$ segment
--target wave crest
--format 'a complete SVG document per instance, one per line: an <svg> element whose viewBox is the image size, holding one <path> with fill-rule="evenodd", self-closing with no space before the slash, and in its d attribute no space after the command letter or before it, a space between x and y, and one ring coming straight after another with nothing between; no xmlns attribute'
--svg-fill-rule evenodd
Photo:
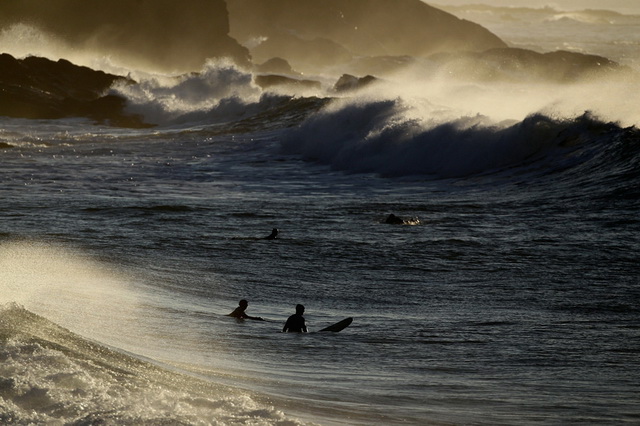
<svg viewBox="0 0 640 426"><path fill-rule="evenodd" d="M386 176L399 176L422 175L444 178L462 177L479 174L496 172L513 167L521 166L545 157L555 148L571 146L601 139L601 132L624 132L619 126L601 122L587 114L576 119L555 119L541 113L532 114L521 121L493 122L484 115L468 116L444 120L437 118L438 111L434 108L430 117L419 116L412 106L401 100L385 100L381 101L339 102L317 113L286 135L282 145L285 151L302 155L305 159L330 165L333 169L357 173L374 173Z"/></svg>
<svg viewBox="0 0 640 426"><path fill-rule="evenodd" d="M147 121L159 124L164 124L174 121L196 120L203 117L208 112L224 103L230 109L229 104L237 104L235 110L239 113L243 104L257 101L262 91L254 85L252 75L239 69L230 62L209 60L201 72L185 74L178 77L140 76L138 84L119 84L112 89L118 94L128 99L129 103L128 110L134 113L144 116Z"/></svg>

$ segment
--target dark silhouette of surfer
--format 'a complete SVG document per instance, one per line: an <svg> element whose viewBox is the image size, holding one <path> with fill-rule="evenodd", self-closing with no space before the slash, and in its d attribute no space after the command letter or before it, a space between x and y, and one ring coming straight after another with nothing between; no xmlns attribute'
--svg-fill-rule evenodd
<svg viewBox="0 0 640 426"><path fill-rule="evenodd" d="M386 219L385 222L387 224L404 224L404 220L400 217L399 217L394 214L389 214Z"/></svg>
<svg viewBox="0 0 640 426"><path fill-rule="evenodd" d="M240 319L248 319L264 321L264 319L260 317L253 317L248 315L245 311L247 309L248 305L248 301L244 299L240 300L239 305L234 311L227 315L228 316L234 317Z"/></svg>
<svg viewBox="0 0 640 426"><path fill-rule="evenodd" d="M296 313L290 316L287 320L283 328L282 332L307 332L307 329L303 315L305 310L304 306L299 303L296 307Z"/></svg>
<svg viewBox="0 0 640 426"><path fill-rule="evenodd" d="M417 225L421 224L421 223L420 219L416 217L412 217L407 219L397 216L394 214L389 214L383 223L387 224L400 225Z"/></svg>
<svg viewBox="0 0 640 426"><path fill-rule="evenodd" d="M279 232L277 228L273 228L271 234L268 236L263 239L269 240L272 240L277 238L278 232Z"/></svg>

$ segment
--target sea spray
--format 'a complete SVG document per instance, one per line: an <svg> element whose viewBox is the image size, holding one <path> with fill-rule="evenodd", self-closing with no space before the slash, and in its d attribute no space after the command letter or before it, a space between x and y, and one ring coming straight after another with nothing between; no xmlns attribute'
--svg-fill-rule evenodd
<svg viewBox="0 0 640 426"><path fill-rule="evenodd" d="M334 100L283 138L283 151L301 155L307 159L330 165L335 170L362 173L377 173L386 176L402 176L415 175L445 177L462 177L476 174L491 173L529 163L553 154L555 148L566 147L579 141L587 143L602 139L600 133L622 134L624 128L637 125L640 121L638 99L625 95L625 91L638 86L640 81L632 73L610 79L594 78L570 84L545 83L541 81L516 82L471 82L440 74L430 75L424 72L428 64L414 66L348 96Z"/></svg>
<svg viewBox="0 0 640 426"><path fill-rule="evenodd" d="M0 301L18 303L78 332L104 337L106 342L113 342L118 334L118 330L133 327L140 311L138 296L132 285L132 279L105 264L89 258L78 250L74 250L59 245L33 241L5 242L0 246Z"/></svg>
<svg viewBox="0 0 640 426"><path fill-rule="evenodd" d="M271 407L256 401L249 393L177 372L176 367L158 365L139 354L153 352L153 342L166 350L198 340L197 332L174 328L159 303L163 292L157 288L154 295L145 294L145 285L132 276L91 258L81 251L55 244L32 241L5 242L0 247L0 421L8 423L41 422L131 424L169 422L176 424L245 424L249 419L256 424L299 424ZM207 372L208 378L221 373Z"/></svg>
<svg viewBox="0 0 640 426"><path fill-rule="evenodd" d="M247 105L259 100L261 90L253 84L252 75L225 61L216 61L210 60L200 72L174 76L142 73L137 73L139 81L135 84L121 84L114 87L115 92L129 100L129 110L134 113L143 115L147 121L158 124L167 124L188 121L200 121L215 116L214 110L219 108L217 117L237 118L242 115Z"/></svg>
<svg viewBox="0 0 640 426"><path fill-rule="evenodd" d="M18 423L59 424L194 424L245 424L270 425L285 422L289 425L299 424L271 407L258 403L246 392L187 376L87 340L15 304L0 305L0 422L7 424Z"/></svg>

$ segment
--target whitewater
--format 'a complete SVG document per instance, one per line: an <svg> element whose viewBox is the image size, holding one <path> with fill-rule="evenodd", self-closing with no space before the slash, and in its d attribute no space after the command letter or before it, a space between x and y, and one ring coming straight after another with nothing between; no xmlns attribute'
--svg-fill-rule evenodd
<svg viewBox="0 0 640 426"><path fill-rule="evenodd" d="M504 9L476 6L450 6L450 12L484 25L514 46L569 50L608 55L630 70L619 78L586 80L569 84L545 81L461 79L433 70L433 63L422 59L357 91L336 92L334 74L313 76L322 86L267 89L256 84L253 73L226 60L210 59L199 72L174 74L138 68L70 47L25 25L0 32L2 50L17 57L32 55L60 58L130 78L136 83L118 82L108 92L127 99L127 112L142 117L152 127L124 128L83 118L44 119L0 118L0 424L143 425L634 424L640 422L640 292L637 254L640 249L640 104L636 95L640 17L629 14L548 9ZM281 333L285 321L303 303L309 334ZM227 316L243 298L249 301L248 313L266 321L239 320ZM354 323L339 333L316 332L348 316ZM391 213L405 220L400 224L386 223ZM280 231L277 240L265 240L274 227Z"/></svg>

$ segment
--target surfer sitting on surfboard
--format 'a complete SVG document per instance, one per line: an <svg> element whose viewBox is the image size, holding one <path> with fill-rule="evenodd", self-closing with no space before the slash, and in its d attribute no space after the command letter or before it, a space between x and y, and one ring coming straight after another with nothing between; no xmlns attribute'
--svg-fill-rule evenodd
<svg viewBox="0 0 640 426"><path fill-rule="evenodd" d="M228 314L228 316L229 316L241 319L248 319L264 321L264 319L260 317L253 317L246 314L245 310L247 309L248 305L248 301L244 299L240 300L239 305L232 313Z"/></svg>
<svg viewBox="0 0 640 426"><path fill-rule="evenodd" d="M303 315L305 309L303 305L299 304L296 307L296 314L291 315L287 320L283 328L282 332L307 332L307 329Z"/></svg>

